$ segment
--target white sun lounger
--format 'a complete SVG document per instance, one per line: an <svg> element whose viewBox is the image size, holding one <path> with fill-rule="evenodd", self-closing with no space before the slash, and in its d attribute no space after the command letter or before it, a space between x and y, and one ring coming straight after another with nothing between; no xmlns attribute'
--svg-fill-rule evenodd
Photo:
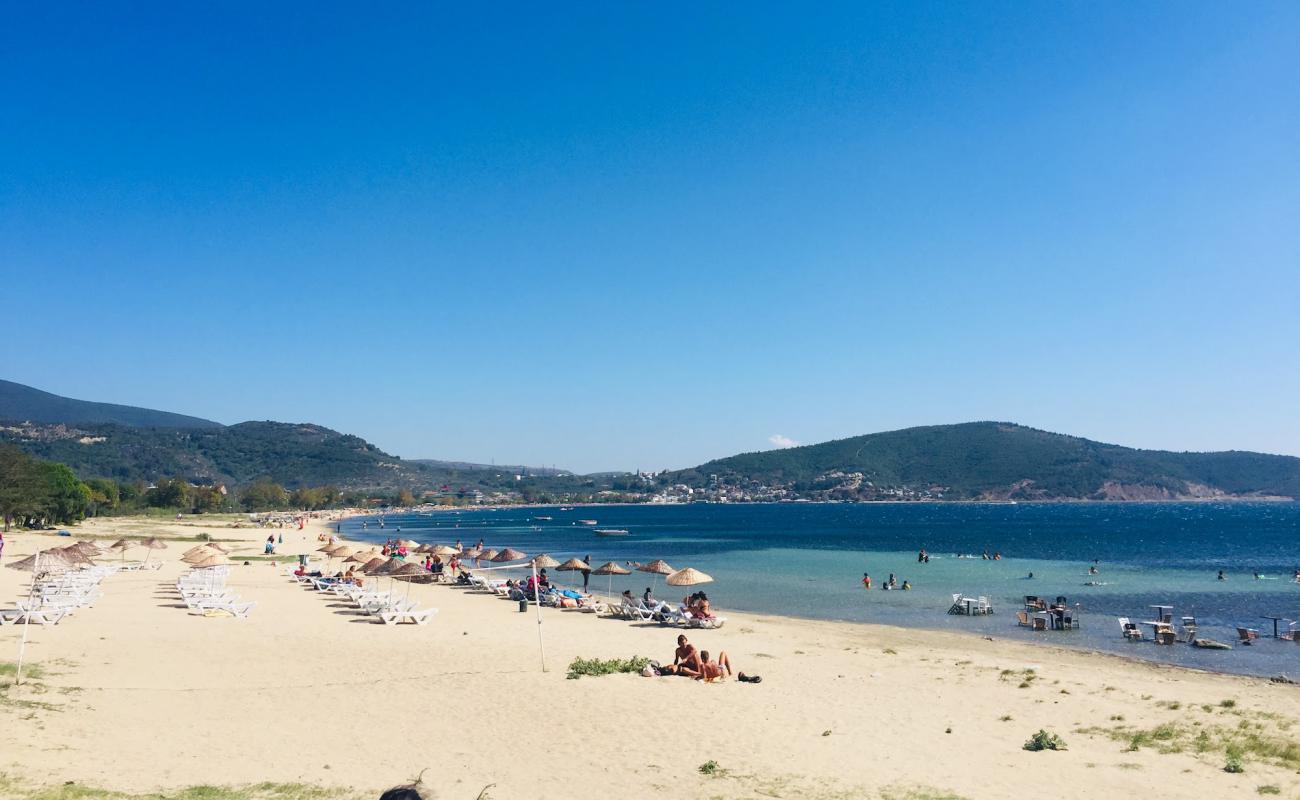
<svg viewBox="0 0 1300 800"><path fill-rule="evenodd" d="M379 619L385 624L399 624L405 622L409 622L419 625L426 625L431 617L437 614L438 609L432 608L417 610L412 607L405 610L388 610L379 614Z"/></svg>

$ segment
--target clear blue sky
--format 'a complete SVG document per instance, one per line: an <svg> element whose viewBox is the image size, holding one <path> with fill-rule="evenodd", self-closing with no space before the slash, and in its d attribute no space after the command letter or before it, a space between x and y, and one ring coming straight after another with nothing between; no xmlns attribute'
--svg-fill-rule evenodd
<svg viewBox="0 0 1300 800"><path fill-rule="evenodd" d="M402 456L555 464L581 470L679 467L788 439L805 443L918 424L997 418L1134 446L1186 449L1240 448L1300 454L1300 5L1293 3L851 3L803 8L758 4L475 5L159 3L11 4L0 27L0 264L6 319L0 343L0 376L75 397L157 407L216 419L312 421L361 435Z"/></svg>

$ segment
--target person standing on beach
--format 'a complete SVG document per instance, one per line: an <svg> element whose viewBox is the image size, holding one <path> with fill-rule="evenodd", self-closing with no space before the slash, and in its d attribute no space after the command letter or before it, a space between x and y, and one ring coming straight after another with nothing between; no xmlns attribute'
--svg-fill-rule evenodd
<svg viewBox="0 0 1300 800"><path fill-rule="evenodd" d="M5 542L3 532L0 532L0 558L2 558ZM1300 577L1300 572L1298 572L1298 577Z"/></svg>
<svg viewBox="0 0 1300 800"><path fill-rule="evenodd" d="M591 555L589 554L584 557L583 561L587 565L586 569L581 570L583 575L583 591L586 592L588 588L588 585L591 572L590 566L591 562Z"/></svg>

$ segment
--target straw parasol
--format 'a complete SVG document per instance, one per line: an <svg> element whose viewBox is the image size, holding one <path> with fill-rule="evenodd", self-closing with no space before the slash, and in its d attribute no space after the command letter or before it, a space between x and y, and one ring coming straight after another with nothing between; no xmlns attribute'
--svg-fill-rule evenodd
<svg viewBox="0 0 1300 800"><path fill-rule="evenodd" d="M360 551L350 554L344 561L359 564L366 564L371 558L376 557L369 551Z"/></svg>
<svg viewBox="0 0 1300 800"><path fill-rule="evenodd" d="M149 537L141 542L141 546L148 548L150 551L167 549L167 545L162 541L155 537ZM147 564L152 554L152 552L146 554L145 564Z"/></svg>
<svg viewBox="0 0 1300 800"><path fill-rule="evenodd" d="M531 564L537 569L550 568L555 568L559 566L560 562L547 554L542 554L535 557L531 560Z"/></svg>
<svg viewBox="0 0 1300 800"><path fill-rule="evenodd" d="M181 558L182 562L193 565L210 557L217 556L225 556L217 551L205 548L201 548L193 551Z"/></svg>
<svg viewBox="0 0 1300 800"><path fill-rule="evenodd" d="M478 553L474 558L476 565L480 561L494 561L499 551L490 548L479 551Z"/></svg>
<svg viewBox="0 0 1300 800"><path fill-rule="evenodd" d="M642 564L635 567L636 571L648 573L652 574L652 588L658 575L667 575L671 574L676 570L661 559L657 559L648 563Z"/></svg>
<svg viewBox="0 0 1300 800"><path fill-rule="evenodd" d="M381 556L375 556L363 564L360 569L363 574L370 575L375 575L378 569L387 563L387 559Z"/></svg>
<svg viewBox="0 0 1300 800"><path fill-rule="evenodd" d="M527 554L508 547L494 555L490 560L495 563L503 563L521 560L527 558Z"/></svg>
<svg viewBox="0 0 1300 800"><path fill-rule="evenodd" d="M443 557L460 554L462 552L455 548L447 545L438 545L429 551L436 555ZM479 552L477 551L468 551L465 555L470 558L469 552Z"/></svg>
<svg viewBox="0 0 1300 800"><path fill-rule="evenodd" d="M670 574L666 579L667 584L673 586L691 586L700 584L713 582L713 578L707 574L693 568L687 567Z"/></svg>
<svg viewBox="0 0 1300 800"><path fill-rule="evenodd" d="M231 564L230 560L223 554L219 553L214 553L209 555L205 558L192 564L192 568L197 569L208 569Z"/></svg>
<svg viewBox="0 0 1300 800"><path fill-rule="evenodd" d="M624 575L631 574L629 570L616 563L611 561L604 564L597 568L592 570L592 574L609 576L609 585L607 589L607 596L612 596L612 575Z"/></svg>
<svg viewBox="0 0 1300 800"><path fill-rule="evenodd" d="M21 560L11 562L5 566L11 569L35 572L39 562L42 572L66 569L71 566L66 554L60 548L53 548L48 550L38 552Z"/></svg>
<svg viewBox="0 0 1300 800"><path fill-rule="evenodd" d="M76 549L81 554L89 558L93 558L102 555L102 551L95 543L88 541L80 541L70 547Z"/></svg>
<svg viewBox="0 0 1300 800"><path fill-rule="evenodd" d="M589 572L591 568L588 563L575 557L564 562L555 567L558 571L572 571Z"/></svg>
<svg viewBox="0 0 1300 800"><path fill-rule="evenodd" d="M59 549L71 567L80 567L84 565L93 565L93 561L75 544Z"/></svg>
<svg viewBox="0 0 1300 800"><path fill-rule="evenodd" d="M398 544L406 547L408 551L416 550L421 546L420 543L413 540L408 539L406 540L400 540Z"/></svg>
<svg viewBox="0 0 1300 800"><path fill-rule="evenodd" d="M108 549L117 551L121 554L123 562L125 557L125 552L130 548L135 546L136 544L124 538L122 538L110 545Z"/></svg>
<svg viewBox="0 0 1300 800"><path fill-rule="evenodd" d="M39 551L31 556L5 565L9 568L33 573L32 582L28 592L29 608L35 603L37 583L46 572L66 570L71 566L68 561L68 555L61 549L55 548L47 551ZM14 684L21 684L26 645L31 621L31 614L24 614L23 631L16 668Z"/></svg>
<svg viewBox="0 0 1300 800"><path fill-rule="evenodd" d="M223 544L214 542L208 543L208 547L221 553L227 555L231 552L230 548Z"/></svg>
<svg viewBox="0 0 1300 800"><path fill-rule="evenodd" d="M412 563L406 563L389 573L391 578L404 581L407 585L406 590L405 597L409 599L410 585L415 582L426 583L432 581L432 576L419 565Z"/></svg>
<svg viewBox="0 0 1300 800"><path fill-rule="evenodd" d="M414 549L413 552L420 554L427 554L433 551L433 547L428 544L422 544Z"/></svg>
<svg viewBox="0 0 1300 800"><path fill-rule="evenodd" d="M211 548L205 544L201 544L190 548L182 553L182 557L192 554L196 552L205 551L211 552Z"/></svg>

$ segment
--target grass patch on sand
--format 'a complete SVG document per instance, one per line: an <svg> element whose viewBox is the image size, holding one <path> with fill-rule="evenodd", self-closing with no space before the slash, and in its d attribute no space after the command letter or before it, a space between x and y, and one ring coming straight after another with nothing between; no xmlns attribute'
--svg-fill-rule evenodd
<svg viewBox="0 0 1300 800"><path fill-rule="evenodd" d="M889 787L881 790L880 795L881 800L968 800L964 797L948 791L926 787Z"/></svg>
<svg viewBox="0 0 1300 800"><path fill-rule="evenodd" d="M23 798L27 800L349 800L358 796L353 792L297 783L263 783L235 786L196 785L158 793L134 794L87 786L73 782L42 787L27 784L0 773L0 798Z"/></svg>
<svg viewBox="0 0 1300 800"><path fill-rule="evenodd" d="M1128 752L1150 749L1163 754L1189 752L1210 757L1221 757L1236 767L1254 761L1300 771L1300 742L1288 735L1280 725L1241 718L1235 726L1164 724L1149 728L1126 726L1080 728L1075 732L1088 735L1101 735L1126 744Z"/></svg>
<svg viewBox="0 0 1300 800"><path fill-rule="evenodd" d="M597 676L622 673L640 673L650 662L650 658L639 656L634 656L627 659L591 659L575 658L568 668L567 679L576 679L586 676Z"/></svg>

